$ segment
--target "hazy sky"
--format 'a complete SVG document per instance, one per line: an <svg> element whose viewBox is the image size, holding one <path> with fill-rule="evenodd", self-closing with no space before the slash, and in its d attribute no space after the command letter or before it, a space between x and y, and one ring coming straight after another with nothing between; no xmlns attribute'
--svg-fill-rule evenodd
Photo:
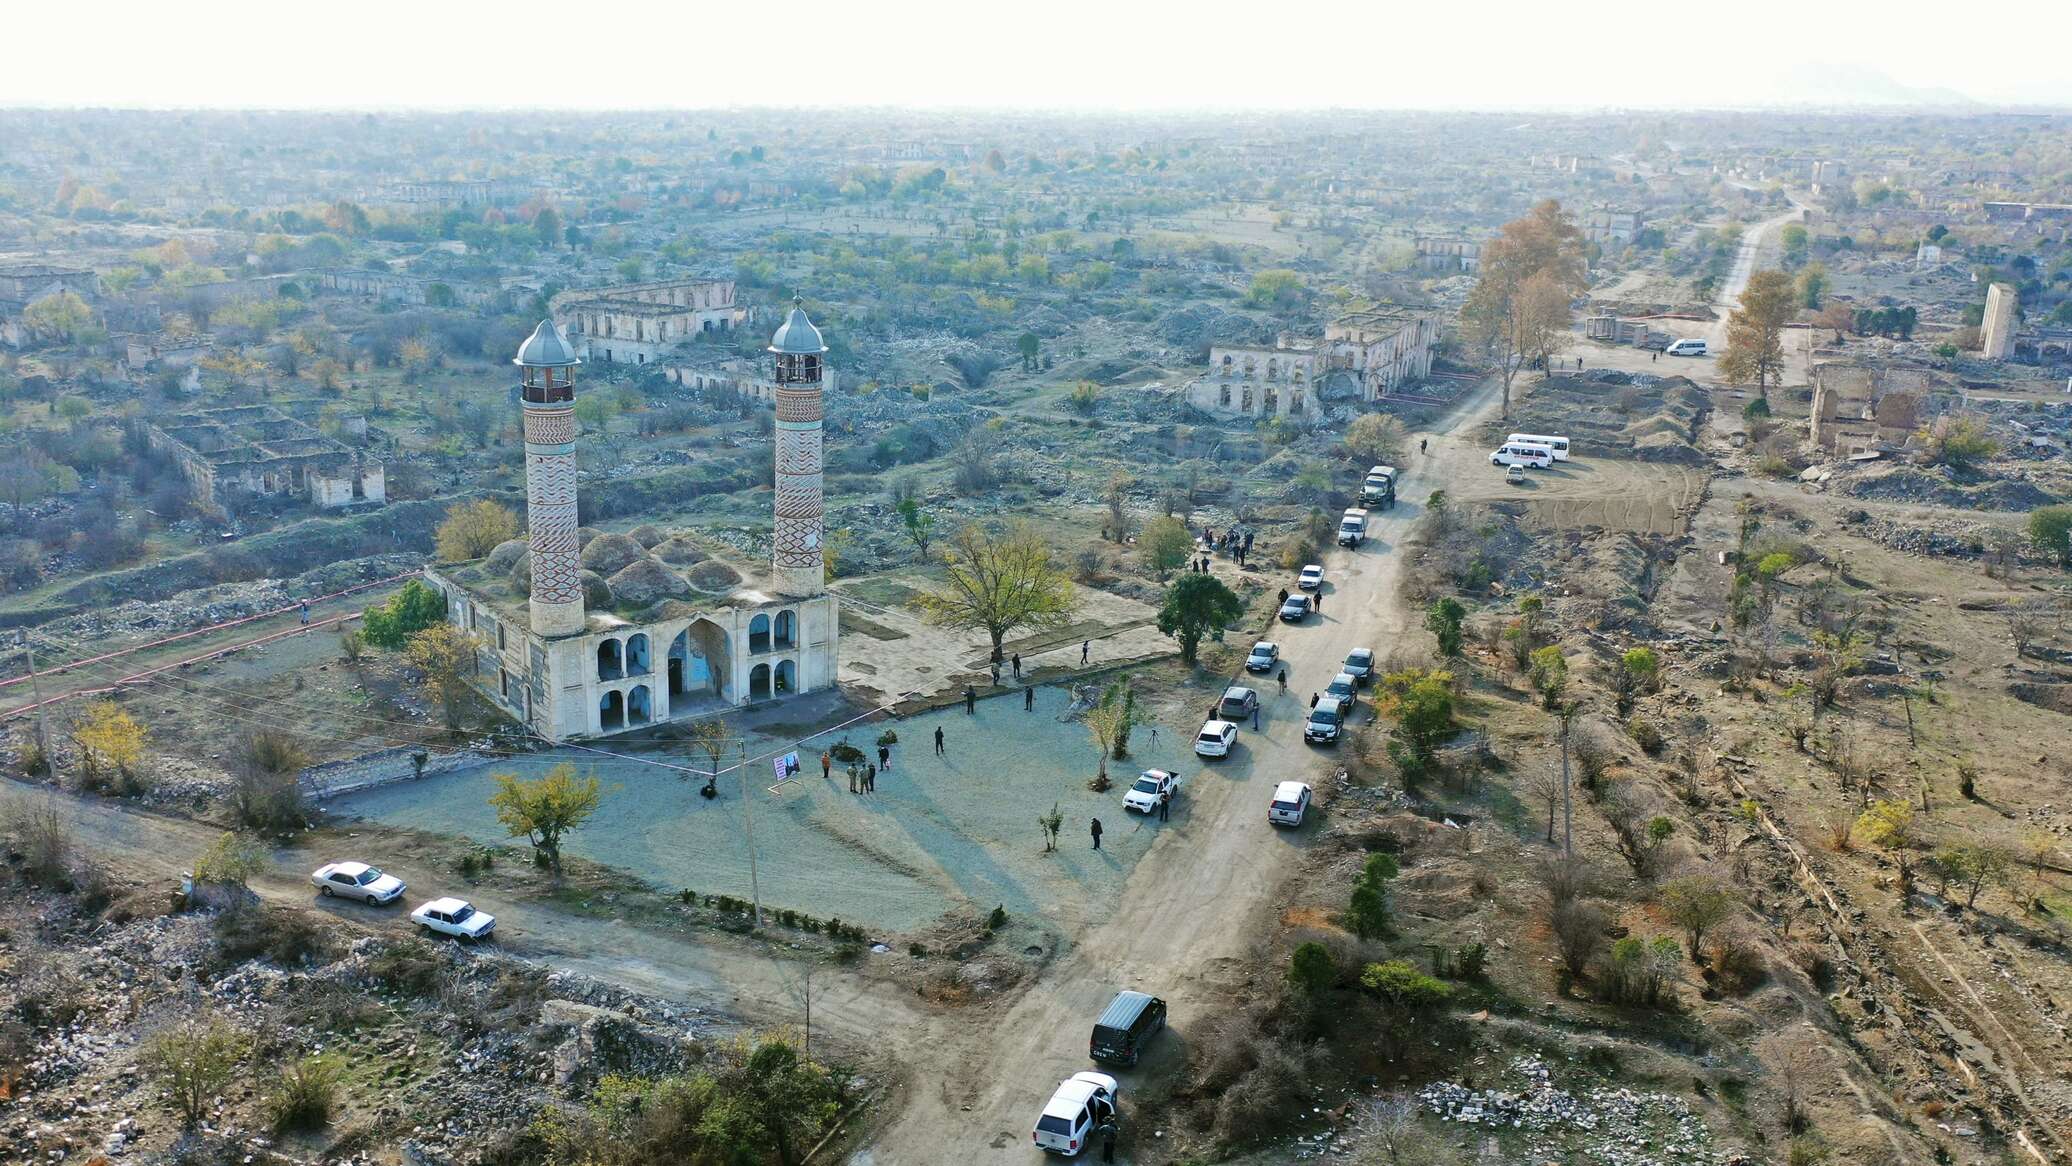
<svg viewBox="0 0 2072 1166"><path fill-rule="evenodd" d="M1303 0L1279 4L1121 0L848 0L844 3L701 0L591 0L563 3L369 0L322 4L210 0L182 3L76 0L10 5L8 66L0 72L0 104L299 108L428 107L708 108L730 105L877 105L1084 108L1523 107L1741 105L1836 99L1889 86L1951 90L1982 101L2072 104L2072 72L2061 65L2072 9L2060 0L2019 0L1969 8L1845 0L1742 0L1698 6L1381 0Z"/></svg>

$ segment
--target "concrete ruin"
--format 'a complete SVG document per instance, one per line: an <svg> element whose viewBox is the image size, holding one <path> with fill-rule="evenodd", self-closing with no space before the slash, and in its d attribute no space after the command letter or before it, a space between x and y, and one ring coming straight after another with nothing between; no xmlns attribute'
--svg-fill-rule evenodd
<svg viewBox="0 0 2072 1166"><path fill-rule="evenodd" d="M226 490L265 496L288 494L302 495L313 505L327 509L385 502L385 475L382 460L350 448L270 405L251 405L199 410L165 417L146 425L149 446L173 458L189 481L198 504L213 509L226 502Z"/></svg>
<svg viewBox="0 0 2072 1166"><path fill-rule="evenodd" d="M1420 270L1450 274L1473 273L1479 269L1480 242L1460 235L1427 236L1421 235L1415 238L1416 265Z"/></svg>
<svg viewBox="0 0 2072 1166"><path fill-rule="evenodd" d="M543 321L519 351L527 495L528 537L504 544L483 559L427 570L424 579L446 596L448 619L477 640L475 685L495 704L545 741L607 736L835 686L839 653L839 600L825 589L823 554L823 379L825 344L797 305L770 344L776 415L773 554L767 579L749 580L679 538L654 543L577 526L575 370L583 361L551 321Z"/></svg>
<svg viewBox="0 0 2072 1166"><path fill-rule="evenodd" d="M49 296L70 291L91 304L99 295L99 279L92 271L44 264L16 264L0 266L0 345L20 349L32 339L23 321L23 314L30 304Z"/></svg>
<svg viewBox="0 0 2072 1166"><path fill-rule="evenodd" d="M1810 415L1810 439L1823 451L1843 455L1903 447L1920 426L1933 385L1932 375L1921 369L1882 369L1854 362L1823 362L1813 368L1813 394Z"/></svg>
<svg viewBox="0 0 2072 1166"><path fill-rule="evenodd" d="M1981 355L1987 359L2006 359L2013 353L2017 322L2018 294L2013 287L2004 283L1995 283L1989 286L1981 328Z"/></svg>
<svg viewBox="0 0 2072 1166"><path fill-rule="evenodd" d="M1584 218L1582 228L1586 241L1605 247L1624 246L1631 243L1644 228L1643 213L1635 209L1600 206L1592 209Z"/></svg>
<svg viewBox="0 0 2072 1166"><path fill-rule="evenodd" d="M1311 421L1318 401L1333 399L1378 401L1430 376L1433 352L1440 335L1439 317L1427 311L1387 307L1346 313L1328 324L1322 338L1281 334L1274 345L1212 345L1208 370L1185 387L1184 398L1193 407L1218 416Z"/></svg>
<svg viewBox="0 0 2072 1166"><path fill-rule="evenodd" d="M557 326L563 329L582 360L642 364L659 361L698 334L730 333L750 320L749 310L736 304L735 283L730 280L674 280L622 285L561 293L549 305Z"/></svg>

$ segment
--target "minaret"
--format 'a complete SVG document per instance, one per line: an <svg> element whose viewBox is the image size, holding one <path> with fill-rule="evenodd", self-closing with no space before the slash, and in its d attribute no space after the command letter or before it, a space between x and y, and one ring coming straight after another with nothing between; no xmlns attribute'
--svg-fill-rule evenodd
<svg viewBox="0 0 2072 1166"><path fill-rule="evenodd" d="M531 631L545 638L579 634L585 627L584 591L580 575L575 447L574 368L581 363L551 320L543 320L521 347L514 361L522 370L521 391L531 569L529 616Z"/></svg>
<svg viewBox="0 0 2072 1166"><path fill-rule="evenodd" d="M776 332L768 349L775 357L775 472L774 583L783 594L805 597L820 595L826 590L822 549L823 493L823 423L822 374L826 347L797 298L787 320Z"/></svg>

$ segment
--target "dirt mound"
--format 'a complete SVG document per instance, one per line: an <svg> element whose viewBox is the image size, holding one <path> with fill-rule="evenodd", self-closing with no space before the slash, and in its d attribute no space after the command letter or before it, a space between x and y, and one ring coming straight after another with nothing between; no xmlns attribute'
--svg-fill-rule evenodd
<svg viewBox="0 0 2072 1166"><path fill-rule="evenodd" d="M1967 509L2027 511L2056 503L2061 499L2026 480L2003 479L1974 483L1959 482L1947 467L1924 467L1894 465L1866 471L1849 477L1838 486L1838 492L1851 497L1908 502Z"/></svg>
<svg viewBox="0 0 2072 1166"><path fill-rule="evenodd" d="M521 551L511 563L508 572L508 577L512 585L521 592L530 592L532 574L529 548Z"/></svg>
<svg viewBox="0 0 2072 1166"><path fill-rule="evenodd" d="M652 558L642 558L611 576L609 581L612 592L621 603L645 607L669 598L681 597L690 594L691 588L685 580Z"/></svg>
<svg viewBox="0 0 2072 1166"><path fill-rule="evenodd" d="M514 538L498 544L485 559L486 565L491 571L508 572L520 557L529 554L529 542L523 538Z"/></svg>
<svg viewBox="0 0 2072 1166"><path fill-rule="evenodd" d="M667 539L668 535L659 527L650 522L636 526L627 534L645 548L652 549Z"/></svg>
<svg viewBox="0 0 2072 1166"><path fill-rule="evenodd" d="M718 561L709 559L694 566L686 575L693 586L708 593L722 593L739 584L742 577L731 567Z"/></svg>
<svg viewBox="0 0 2072 1166"><path fill-rule="evenodd" d="M584 568L606 576L617 573L645 556L645 548L633 538L622 534L601 534L582 548L581 563Z"/></svg>
<svg viewBox="0 0 2072 1166"><path fill-rule="evenodd" d="M586 606L593 610L602 610L611 608L615 600L609 583L594 571L585 570L580 574L584 589Z"/></svg>
<svg viewBox="0 0 2072 1166"><path fill-rule="evenodd" d="M681 567L686 567L705 561L710 555L686 537L679 536L667 540L654 547L652 552L663 562Z"/></svg>

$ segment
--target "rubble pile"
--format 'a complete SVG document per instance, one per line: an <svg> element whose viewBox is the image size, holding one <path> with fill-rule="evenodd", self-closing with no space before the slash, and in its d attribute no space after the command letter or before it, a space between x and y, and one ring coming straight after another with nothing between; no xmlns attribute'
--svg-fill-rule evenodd
<svg viewBox="0 0 2072 1166"><path fill-rule="evenodd" d="M1595 1089L1579 1095L1554 1086L1547 1065L1537 1057L1521 1056L1512 1061L1509 1072L1523 1083L1523 1089L1474 1089L1452 1082L1433 1082L1417 1094L1422 1106L1446 1122L1526 1135L1525 1160L1561 1160L1573 1149L1600 1166L1725 1166L1730 1157L1712 1148L1710 1131L1682 1099L1669 1094L1623 1089Z"/></svg>

